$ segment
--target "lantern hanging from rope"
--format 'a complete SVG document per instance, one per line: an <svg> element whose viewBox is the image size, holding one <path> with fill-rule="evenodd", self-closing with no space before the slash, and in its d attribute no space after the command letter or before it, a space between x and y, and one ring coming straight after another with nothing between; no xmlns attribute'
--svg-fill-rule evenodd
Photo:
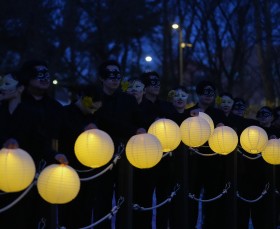
<svg viewBox="0 0 280 229"><path fill-rule="evenodd" d="M180 127L182 139L183 143L188 146L193 147L198 147L206 143L209 138L211 133L211 129L209 123L203 118L199 116L194 116L196 117L190 117L186 119L181 123Z"/></svg>
<svg viewBox="0 0 280 229"><path fill-rule="evenodd" d="M263 128L256 126L250 126L243 130L240 136L240 143L243 149L247 152L253 154L257 154L263 151L268 141L268 136L266 132Z"/></svg>
<svg viewBox="0 0 280 229"><path fill-rule="evenodd" d="M208 141L209 145L210 148L215 152L219 154L226 155L234 151L237 146L238 142L238 137L236 133L231 127L225 126L222 126L215 128L213 132Z"/></svg>
<svg viewBox="0 0 280 229"><path fill-rule="evenodd" d="M93 168L97 168L102 166L106 164L112 159L114 152L114 144L110 136L105 132L101 130L97 129L91 129L85 131L79 135L75 143L74 149L77 159L84 165Z"/></svg>
<svg viewBox="0 0 280 229"><path fill-rule="evenodd" d="M280 140L278 139L270 139L267 144L265 148L262 152L262 156L265 161L270 164L277 165L279 165L280 163Z"/></svg>
<svg viewBox="0 0 280 229"><path fill-rule="evenodd" d="M162 146L163 150L163 152L170 152L177 148L179 145L181 141L181 135L179 126L173 120L167 119L159 119L152 123L148 130L148 134L152 134L158 138Z"/></svg>
<svg viewBox="0 0 280 229"><path fill-rule="evenodd" d="M63 164L53 164L46 167L40 174L38 178L37 185L38 191L41 197L48 202L54 204L62 204L67 203L73 200L78 194L80 187L80 181L79 177L77 173L74 169L67 165Z"/></svg>
<svg viewBox="0 0 280 229"><path fill-rule="evenodd" d="M211 135L213 133L215 126L214 128L214 123L211 117L207 114L203 112L199 112L199 116L203 118L209 123L211 131Z"/></svg>
<svg viewBox="0 0 280 229"><path fill-rule="evenodd" d="M126 148L126 155L129 162L134 166L141 169L150 168L154 166L161 160L162 156L163 153L161 144L157 137L151 134L147 133L143 134L140 134L132 136L127 143Z"/></svg>
<svg viewBox="0 0 280 229"><path fill-rule="evenodd" d="M27 188L32 182L35 176L36 168L33 160L31 156L25 151L19 148L17 142L11 138L4 147L0 151L0 190L7 192L16 192L21 191Z"/></svg>

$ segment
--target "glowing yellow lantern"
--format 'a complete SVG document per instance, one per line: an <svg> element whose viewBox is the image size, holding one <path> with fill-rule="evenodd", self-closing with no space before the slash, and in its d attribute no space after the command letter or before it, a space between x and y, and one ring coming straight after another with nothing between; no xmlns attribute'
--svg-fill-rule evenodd
<svg viewBox="0 0 280 229"><path fill-rule="evenodd" d="M2 148L0 151L0 189L6 192L16 192L21 191L27 188L32 182L35 176L36 168L33 160L31 156L25 151L19 148L15 140L12 144L7 146L7 148Z"/></svg>
<svg viewBox="0 0 280 229"><path fill-rule="evenodd" d="M203 118L199 116L194 116L196 117L190 117L184 120L180 126L181 134L183 143L188 146L193 147L198 147L206 143L209 138L211 133L211 129L209 123Z"/></svg>
<svg viewBox="0 0 280 229"><path fill-rule="evenodd" d="M126 155L129 162L134 166L138 168L144 169L145 168L150 168L154 166L161 160L163 153L161 144L157 137L151 134L147 133L143 134L140 134L132 136L127 143L126 148Z"/></svg>
<svg viewBox="0 0 280 229"><path fill-rule="evenodd" d="M215 126L214 128L214 123L211 117L207 114L203 112L199 112L199 116L203 118L209 123L211 131L211 135L213 133Z"/></svg>
<svg viewBox="0 0 280 229"><path fill-rule="evenodd" d="M163 152L168 152L172 151L177 148L181 141L181 135L179 126L173 120L167 119L158 119L158 120L151 124L151 125L148 130L148 133L152 134L158 138L162 146L163 150Z"/></svg>
<svg viewBox="0 0 280 229"><path fill-rule="evenodd" d="M250 126L243 130L243 131L240 136L240 142L243 149L247 152L253 154L257 154L263 151L268 141L268 137L266 132L263 128L256 126Z"/></svg>
<svg viewBox="0 0 280 229"><path fill-rule="evenodd" d="M67 165L63 164L53 164L46 167L40 174L38 178L37 184L37 188L40 195L43 199L50 203L55 204L62 204L67 203L74 199L77 196L80 189L80 181L79 177L77 173L74 169Z"/></svg>
<svg viewBox="0 0 280 229"><path fill-rule="evenodd" d="M238 142L238 137L236 133L231 127L226 126L222 126L214 129L214 130L208 141L209 145L210 148L215 152L219 154L226 155L234 151L237 146Z"/></svg>
<svg viewBox="0 0 280 229"><path fill-rule="evenodd" d="M276 165L280 164L280 140L278 139L270 139L267 144L265 148L262 152L262 156L263 158L266 162L271 164Z"/></svg>
<svg viewBox="0 0 280 229"><path fill-rule="evenodd" d="M101 130L97 129L90 129L80 134L75 143L74 149L77 159L84 165L93 168L97 168L102 166L106 164L112 159L114 152L114 144L110 136L105 132Z"/></svg>

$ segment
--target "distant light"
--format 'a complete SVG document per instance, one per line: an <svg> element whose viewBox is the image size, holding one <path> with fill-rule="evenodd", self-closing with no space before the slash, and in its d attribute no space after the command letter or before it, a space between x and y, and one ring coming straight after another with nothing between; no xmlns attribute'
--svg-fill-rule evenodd
<svg viewBox="0 0 280 229"><path fill-rule="evenodd" d="M56 84L57 86L58 82L57 80L53 80L52 82L55 86Z"/></svg>
<svg viewBox="0 0 280 229"><path fill-rule="evenodd" d="M178 29L179 27L179 25L177 24L172 24L172 28L174 29Z"/></svg>
<svg viewBox="0 0 280 229"><path fill-rule="evenodd" d="M145 59L146 62L151 62L152 61L152 57L150 56L146 56Z"/></svg>

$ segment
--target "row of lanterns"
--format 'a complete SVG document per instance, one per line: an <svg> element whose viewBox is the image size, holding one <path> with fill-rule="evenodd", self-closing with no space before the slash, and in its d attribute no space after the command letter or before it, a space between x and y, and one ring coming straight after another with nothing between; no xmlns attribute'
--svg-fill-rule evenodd
<svg viewBox="0 0 280 229"><path fill-rule="evenodd" d="M150 168L156 165L161 159L164 153L170 152L176 149L182 141L186 145L190 147L199 147L208 142L211 149L218 154L226 155L232 152L237 148L238 142L238 137L235 131L231 128L227 126L222 126L215 128L212 120L206 113L200 112L198 116L186 118L179 127L174 121L167 119L160 119L154 122L149 128L147 133L132 136L126 144L126 155L129 162L134 166L138 168ZM57 204L61 204L69 202L77 196L80 188L80 180L76 171L68 165L60 164L54 164L46 167L39 175L37 181L37 188L39 193L43 199L50 203ZM17 192L25 189L33 182L35 175L35 165L30 155L22 149L18 148L13 144L12 147L7 147L0 150L0 190L7 192ZM75 143L74 151L78 160L87 167L96 168L104 166L112 159L114 152L114 145L110 136L102 130L94 129L90 129L80 134ZM262 152L263 159L271 164L280 164L280 139L274 139L268 140L268 136L262 128L255 126L250 126L243 131L240 137L240 143L243 149L249 153L254 154Z"/></svg>

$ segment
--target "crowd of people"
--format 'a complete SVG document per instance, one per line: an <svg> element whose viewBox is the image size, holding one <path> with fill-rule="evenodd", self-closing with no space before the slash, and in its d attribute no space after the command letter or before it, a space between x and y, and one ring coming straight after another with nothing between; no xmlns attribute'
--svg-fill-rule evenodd
<svg viewBox="0 0 280 229"><path fill-rule="evenodd" d="M81 86L71 104L64 106L47 94L52 82L46 61L32 60L24 63L18 71L3 74L0 79L0 144L3 145L12 138L16 140L21 148L28 152L34 160L38 174L42 169L42 164L66 163L78 171L89 169L77 160L74 150L75 140L85 130L97 128L109 134L114 143L116 154L121 145L125 145L133 135L146 133L153 122L161 118L171 119L179 125L186 119L204 112L212 118L215 127L226 125L234 129L239 136L246 127L253 126L263 127L269 138L280 138L280 108L260 107L254 119L245 116L248 105L242 98L235 98L229 93L225 92L217 96L216 86L211 81L202 81L197 84L196 89L198 100L194 106L186 108L189 94L185 87L179 85L174 87L163 100L160 96L161 76L155 71L146 72L135 78L123 79L121 67L117 61L107 60L98 67L98 79L101 83ZM199 202L188 197L188 193L208 200L220 194L228 182L232 184L227 193L220 198L203 203L203 228L210 229L214 228L221 229L247 229L250 217L255 229L271 229L275 228L278 213L277 209L272 207L275 200L273 192L277 187L275 167L265 162L262 158L251 160L246 157L248 153L241 149L226 156L214 154L207 143L198 148L199 155L182 143L169 155L164 157L157 165L149 169L139 169L130 165L124 153L113 168L90 182L82 182L80 191L77 197L69 203L58 206L58 217L54 223L52 205L43 200L35 189L12 208L0 214L0 228L48 228L52 229L62 227L69 229L82 228L102 218L111 211L113 198L124 197L124 202L116 216L115 228L124 229L152 229L152 211L134 210L132 216L132 226L127 223L127 199L131 194L133 203L146 207L152 207L154 192L158 203L167 199L178 183L180 188L171 202L156 209L156 229L180 229L184 228L195 229L197 224ZM2 204L7 204L16 197L17 193L0 196ZM109 219L93 227L97 229L113 228ZM127 179L129 175L133 177L132 188L128 188ZM261 195L268 182L272 185L265 195ZM97 175L106 165L89 172ZM242 198L236 197L236 190Z"/></svg>

